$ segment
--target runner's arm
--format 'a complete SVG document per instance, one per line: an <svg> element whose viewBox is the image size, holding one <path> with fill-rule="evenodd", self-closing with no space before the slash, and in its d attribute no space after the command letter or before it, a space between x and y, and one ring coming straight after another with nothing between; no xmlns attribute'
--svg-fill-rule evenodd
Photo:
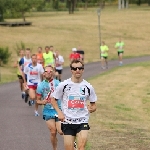
<svg viewBox="0 0 150 150"><path fill-rule="evenodd" d="M18 66L18 61L15 61L14 66L14 68L17 68Z"/></svg>
<svg viewBox="0 0 150 150"><path fill-rule="evenodd" d="M97 97L94 89L91 85L90 89L90 93L89 98L90 104L88 105L88 109L90 113L97 111L96 110L96 103L95 102L97 101Z"/></svg>
<svg viewBox="0 0 150 150"><path fill-rule="evenodd" d="M39 95L37 92L37 97L36 101L38 105L45 105L47 102L47 100L41 100L42 97L40 93Z"/></svg>
<svg viewBox="0 0 150 150"><path fill-rule="evenodd" d="M65 119L65 117L63 113L59 108L57 101L53 96L51 99L51 103L55 110L57 111L59 120L63 122Z"/></svg>
<svg viewBox="0 0 150 150"><path fill-rule="evenodd" d="M27 84L25 76L25 73L22 71L21 70L23 80L24 82L24 86Z"/></svg>

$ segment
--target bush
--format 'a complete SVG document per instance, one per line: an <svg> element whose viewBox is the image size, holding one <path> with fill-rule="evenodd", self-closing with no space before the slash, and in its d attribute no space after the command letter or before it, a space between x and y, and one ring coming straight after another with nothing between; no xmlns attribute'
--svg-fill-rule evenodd
<svg viewBox="0 0 150 150"><path fill-rule="evenodd" d="M16 50L17 55L19 55L19 51L21 50L25 50L25 45L22 41L18 44L19 43L16 43L16 47L14 47L15 52Z"/></svg>
<svg viewBox="0 0 150 150"><path fill-rule="evenodd" d="M0 67L2 63L5 64L6 64L11 56L11 52L9 52L9 48L8 47L2 48L4 47L0 47Z"/></svg>

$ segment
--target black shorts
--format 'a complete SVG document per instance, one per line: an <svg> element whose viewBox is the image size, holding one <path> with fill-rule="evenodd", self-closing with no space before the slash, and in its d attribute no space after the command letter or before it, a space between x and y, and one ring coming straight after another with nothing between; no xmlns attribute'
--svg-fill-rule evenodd
<svg viewBox="0 0 150 150"><path fill-rule="evenodd" d="M62 70L55 69L57 70L55 71L59 73L57 74L62 74Z"/></svg>
<svg viewBox="0 0 150 150"><path fill-rule="evenodd" d="M118 50L118 56L119 56L121 52L123 54L125 52L121 51L119 52Z"/></svg>
<svg viewBox="0 0 150 150"><path fill-rule="evenodd" d="M109 57L107 56L101 56L102 58L107 59Z"/></svg>
<svg viewBox="0 0 150 150"><path fill-rule="evenodd" d="M90 129L90 125L89 127L88 123L82 123L80 124L61 124L61 129L64 134L65 135L69 135L76 136L76 134L80 132L82 130L89 130Z"/></svg>
<svg viewBox="0 0 150 150"><path fill-rule="evenodd" d="M23 81L23 77L21 75L17 75L18 79L22 79Z"/></svg>

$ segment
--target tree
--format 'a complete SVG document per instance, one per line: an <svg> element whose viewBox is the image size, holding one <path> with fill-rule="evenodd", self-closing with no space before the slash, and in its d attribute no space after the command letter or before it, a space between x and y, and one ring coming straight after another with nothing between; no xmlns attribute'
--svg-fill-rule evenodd
<svg viewBox="0 0 150 150"><path fill-rule="evenodd" d="M9 51L8 47L2 48L4 47L0 47L0 67L2 63L5 64L7 63L11 55L11 53Z"/></svg>
<svg viewBox="0 0 150 150"><path fill-rule="evenodd" d="M43 1L44 0L10 0L11 2L11 8L10 8L12 11L17 13L20 12L22 16L24 23L26 21L25 14L25 13L30 11L33 7L36 7L40 5Z"/></svg>
<svg viewBox="0 0 150 150"><path fill-rule="evenodd" d="M150 6L150 0L148 0L148 6Z"/></svg>
<svg viewBox="0 0 150 150"><path fill-rule="evenodd" d="M11 0L0 0L0 22L4 21L4 13L7 9L9 6Z"/></svg>
<svg viewBox="0 0 150 150"><path fill-rule="evenodd" d="M20 50L25 50L26 45L25 47L25 45L26 44L21 41L20 43L16 43L16 47L15 45L14 49L16 52L19 57L19 55Z"/></svg>
<svg viewBox="0 0 150 150"><path fill-rule="evenodd" d="M73 14L74 12L75 6L75 2L77 1L73 0L67 0L67 5L69 9L69 14Z"/></svg>
<svg viewBox="0 0 150 150"><path fill-rule="evenodd" d="M121 9L128 8L129 2L128 0L118 0L118 9Z"/></svg>

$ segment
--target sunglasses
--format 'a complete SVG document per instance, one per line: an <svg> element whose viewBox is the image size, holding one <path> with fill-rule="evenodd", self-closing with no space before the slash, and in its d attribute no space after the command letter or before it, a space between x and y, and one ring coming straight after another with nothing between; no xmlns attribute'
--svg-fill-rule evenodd
<svg viewBox="0 0 150 150"><path fill-rule="evenodd" d="M54 72L51 70L47 70L49 71L45 70L45 72L50 73Z"/></svg>
<svg viewBox="0 0 150 150"><path fill-rule="evenodd" d="M83 70L85 68L83 67L71 67L71 71L72 70L76 71L78 69L79 70Z"/></svg>

